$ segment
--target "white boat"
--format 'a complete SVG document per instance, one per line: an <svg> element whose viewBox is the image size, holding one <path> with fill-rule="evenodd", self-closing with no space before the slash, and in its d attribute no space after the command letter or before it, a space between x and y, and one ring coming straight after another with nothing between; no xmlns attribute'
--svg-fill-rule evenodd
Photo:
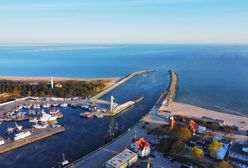
<svg viewBox="0 0 248 168"><path fill-rule="evenodd" d="M68 106L68 104L64 103L59 106L64 108Z"/></svg>
<svg viewBox="0 0 248 168"><path fill-rule="evenodd" d="M14 141L22 139L31 135L31 132L30 131L26 131L24 132L23 132L15 134L14 139Z"/></svg>
<svg viewBox="0 0 248 168"><path fill-rule="evenodd" d="M38 121L38 120L35 116L34 118L30 118L29 121L31 123L39 122Z"/></svg>
<svg viewBox="0 0 248 168"><path fill-rule="evenodd" d="M7 133L10 134L14 132L14 128L10 127L7 128Z"/></svg>
<svg viewBox="0 0 248 168"><path fill-rule="evenodd" d="M51 106L56 107L60 105L57 103L55 103Z"/></svg>
<svg viewBox="0 0 248 168"><path fill-rule="evenodd" d="M29 112L29 115L36 115L36 111L34 110L29 110L28 114Z"/></svg>
<svg viewBox="0 0 248 168"><path fill-rule="evenodd" d="M54 128L58 128L62 126L58 124L57 124L51 126Z"/></svg>
<svg viewBox="0 0 248 168"><path fill-rule="evenodd" d="M21 131L23 127L22 125L18 125L15 121L16 129L19 131Z"/></svg>
<svg viewBox="0 0 248 168"><path fill-rule="evenodd" d="M33 106L31 105L24 105L23 108L25 109L29 109Z"/></svg>
<svg viewBox="0 0 248 168"><path fill-rule="evenodd" d="M51 115L55 115L61 111L58 109L54 109L49 112Z"/></svg>
<svg viewBox="0 0 248 168"><path fill-rule="evenodd" d="M44 129L48 127L48 124L42 125L38 124L38 123L37 121L35 125L33 125L33 128L40 129Z"/></svg>
<svg viewBox="0 0 248 168"><path fill-rule="evenodd" d="M81 105L81 108L88 110L89 108L89 106L87 105Z"/></svg>
<svg viewBox="0 0 248 168"><path fill-rule="evenodd" d="M39 118L39 121L44 122L50 121L54 121L57 120L57 116L53 116L44 112L40 113L43 115Z"/></svg>
<svg viewBox="0 0 248 168"><path fill-rule="evenodd" d="M38 104L34 104L33 107L33 109L40 109L40 105Z"/></svg>
<svg viewBox="0 0 248 168"><path fill-rule="evenodd" d="M45 108L49 108L50 106L50 104L46 103L48 104L43 104L42 107Z"/></svg>

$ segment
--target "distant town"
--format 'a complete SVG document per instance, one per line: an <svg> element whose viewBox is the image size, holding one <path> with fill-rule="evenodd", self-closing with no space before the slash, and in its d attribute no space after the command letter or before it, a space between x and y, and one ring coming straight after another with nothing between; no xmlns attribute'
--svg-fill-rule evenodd
<svg viewBox="0 0 248 168"><path fill-rule="evenodd" d="M66 131L65 127L59 123L59 119L64 116L60 109L69 107L77 109L85 109L79 116L84 120L90 120L94 118L111 118L108 134L104 137L106 144L98 149L75 161L69 161L63 154L63 160L53 167L73 167L92 168L96 167L117 168L138 167L142 168L183 167L181 168L200 167L232 168L236 167L243 168L248 168L248 118L245 116L241 116L214 111L187 104L175 102L174 100L177 94L178 88L180 81L180 77L175 71L171 70L169 72L170 79L169 86L165 87L159 98L148 113L133 126L124 132L120 125L114 120L114 116L124 113L130 108L143 101L144 97L137 97L137 99L118 104L113 96L107 101L100 98L134 77L146 73L156 73L158 70L142 70L131 74L121 79L107 79L87 81L71 80L56 80L52 77L45 80L19 80L1 79L0 84L0 122L14 122L16 127L9 127L0 139L0 154L8 152L43 139L47 138ZM26 128L19 123L22 121L28 121L31 125Z"/></svg>

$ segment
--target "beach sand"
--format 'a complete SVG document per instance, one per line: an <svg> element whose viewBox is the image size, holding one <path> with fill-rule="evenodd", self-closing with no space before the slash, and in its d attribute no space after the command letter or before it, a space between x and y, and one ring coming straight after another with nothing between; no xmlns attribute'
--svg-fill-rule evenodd
<svg viewBox="0 0 248 168"><path fill-rule="evenodd" d="M209 117L215 119L219 119L224 120L226 125L233 125L238 126L240 130L248 130L248 117L225 113L202 108L194 105L187 104L175 102L174 102L172 103L171 103L169 108L161 109L162 110L167 110L171 111L174 115L182 115L192 117L201 118L204 116Z"/></svg>
<svg viewBox="0 0 248 168"><path fill-rule="evenodd" d="M39 77L23 76L0 76L0 80L4 80L17 81L28 81L32 82L39 81L45 81L49 82L51 79L51 77ZM57 77L53 77L53 79L55 82L64 81L74 80L75 81L104 81L108 80L112 81L116 81L120 78L73 78Z"/></svg>

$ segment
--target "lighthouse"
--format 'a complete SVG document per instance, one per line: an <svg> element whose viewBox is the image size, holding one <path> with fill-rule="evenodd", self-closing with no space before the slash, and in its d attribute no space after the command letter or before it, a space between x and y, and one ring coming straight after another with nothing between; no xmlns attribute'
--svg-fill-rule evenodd
<svg viewBox="0 0 248 168"><path fill-rule="evenodd" d="M51 88L53 89L54 88L53 77L51 77Z"/></svg>

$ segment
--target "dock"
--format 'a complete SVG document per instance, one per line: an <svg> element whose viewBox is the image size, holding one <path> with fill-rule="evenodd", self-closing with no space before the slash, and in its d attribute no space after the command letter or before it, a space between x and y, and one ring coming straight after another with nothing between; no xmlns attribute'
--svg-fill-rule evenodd
<svg viewBox="0 0 248 168"><path fill-rule="evenodd" d="M113 111L101 112L93 112L83 113L86 115L81 114L81 117L87 117L88 115L96 117L113 117L128 109L142 101L145 98L143 97L140 98L134 101L129 101L117 106Z"/></svg>
<svg viewBox="0 0 248 168"><path fill-rule="evenodd" d="M2 154L10 151L21 147L34 142L41 140L54 135L62 132L66 130L65 129L64 127L59 127L55 128L49 128L37 130L38 129L25 129L31 131L32 133L31 135L27 137L16 141L10 140L5 140L5 144L1 145L0 146L0 154Z"/></svg>
<svg viewBox="0 0 248 168"><path fill-rule="evenodd" d="M108 87L107 87L90 98L91 101L93 101L100 98L101 97L105 95L117 87L121 85L130 79L141 74L146 73L152 72L156 72L158 70L140 70L142 71L138 71L128 75L125 77L121 79L115 83L111 85Z"/></svg>

